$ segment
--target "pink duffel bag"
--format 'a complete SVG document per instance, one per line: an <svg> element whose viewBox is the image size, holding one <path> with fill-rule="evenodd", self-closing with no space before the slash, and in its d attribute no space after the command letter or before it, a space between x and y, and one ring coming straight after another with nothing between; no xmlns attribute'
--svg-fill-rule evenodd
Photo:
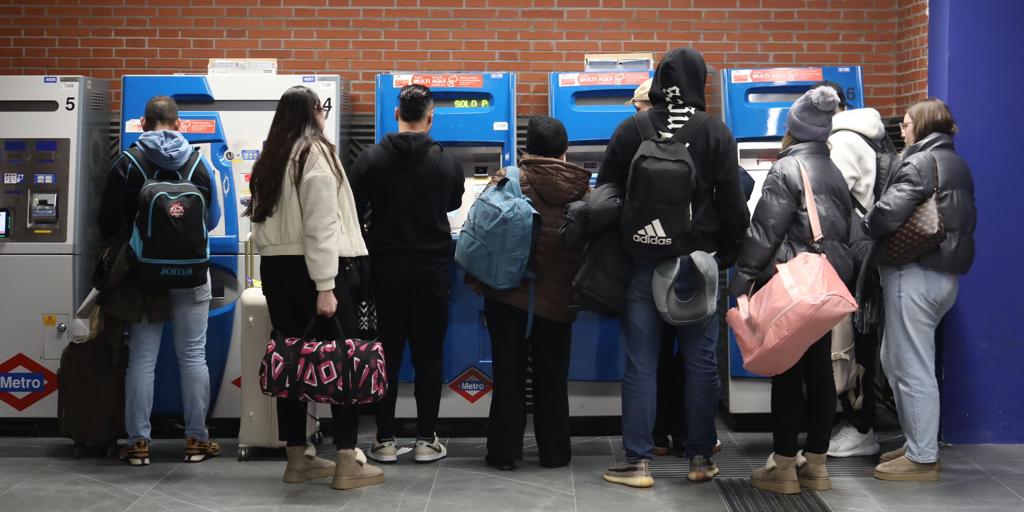
<svg viewBox="0 0 1024 512"><path fill-rule="evenodd" d="M759 290L751 296L743 295L737 299L737 306L727 311L726 320L734 332L742 355L744 368L751 372L771 376L781 374L793 366L813 343L819 340L849 314L859 309L856 301L824 254L802 252L787 262L777 265L777 273ZM800 168L807 208L814 242L819 243L823 237L811 186L802 162Z"/></svg>

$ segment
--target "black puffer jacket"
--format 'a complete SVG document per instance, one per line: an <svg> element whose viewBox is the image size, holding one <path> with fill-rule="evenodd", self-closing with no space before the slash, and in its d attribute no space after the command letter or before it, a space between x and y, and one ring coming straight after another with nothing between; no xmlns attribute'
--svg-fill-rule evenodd
<svg viewBox="0 0 1024 512"><path fill-rule="evenodd" d="M752 284L761 286L776 272L775 264L788 261L801 252L814 252L811 247L812 233L803 194L803 185L799 167L802 161L810 180L824 239L821 245L829 261L839 275L849 286L855 274L852 255L849 245L852 205L848 188L840 171L830 159L826 142L805 142L791 146L780 153L780 159L775 162L764 183L761 196L752 218L750 232L742 245L736 271L729 288L731 295L738 296L749 292Z"/></svg>
<svg viewBox="0 0 1024 512"><path fill-rule="evenodd" d="M573 280L574 298L580 307L602 315L617 316L625 312L627 287L632 264L622 245L618 229L618 219L622 210L623 188L612 182L598 187L587 196L584 202L572 203L568 207L572 214L567 213L567 221L560 230L559 235L564 245L575 247L585 244L583 264Z"/></svg>
<svg viewBox="0 0 1024 512"><path fill-rule="evenodd" d="M976 226L977 214L974 198L974 187L972 175L966 163L954 150L952 139L948 134L933 133L904 150L903 163L891 178L885 191L875 206L864 219L865 226L872 237L883 238L897 230L934 191L936 174L935 163L938 163L939 208L946 234L946 238L938 248L919 257L917 263L930 268L964 276L970 269L975 255L974 231Z"/></svg>

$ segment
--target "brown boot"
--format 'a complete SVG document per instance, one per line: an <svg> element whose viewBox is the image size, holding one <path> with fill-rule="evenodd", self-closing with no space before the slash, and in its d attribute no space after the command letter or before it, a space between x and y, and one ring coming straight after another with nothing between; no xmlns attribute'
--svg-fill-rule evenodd
<svg viewBox="0 0 1024 512"><path fill-rule="evenodd" d="M898 458L905 456L906 452L906 446L893 450L881 454L879 464L889 462ZM941 460L936 462L938 471L942 471L942 467Z"/></svg>
<svg viewBox="0 0 1024 512"><path fill-rule="evenodd" d="M801 452L797 458L797 474L800 487L818 491L830 490L832 487L826 464L827 454L816 454L808 452Z"/></svg>
<svg viewBox="0 0 1024 512"><path fill-rule="evenodd" d="M912 461L903 456L890 461L879 464L874 471L874 477L881 480L894 481L935 481L939 480L939 467L938 462L925 464Z"/></svg>
<svg viewBox="0 0 1024 512"><path fill-rule="evenodd" d="M773 453L769 457L765 467L754 470L751 479L752 487L781 494L800 494L800 486L796 470L796 457L784 457Z"/></svg>
<svg viewBox="0 0 1024 512"><path fill-rule="evenodd" d="M337 465L331 487L335 489L345 490L383 483L384 477L383 471L379 468L368 464L366 457L361 449L338 450L337 455Z"/></svg>
<svg viewBox="0 0 1024 512"><path fill-rule="evenodd" d="M334 475L336 464L333 462L316 456L315 452L307 453L307 447L303 446L286 447L286 452L288 461L284 475L283 481L287 483L298 483L310 480L330 477Z"/></svg>

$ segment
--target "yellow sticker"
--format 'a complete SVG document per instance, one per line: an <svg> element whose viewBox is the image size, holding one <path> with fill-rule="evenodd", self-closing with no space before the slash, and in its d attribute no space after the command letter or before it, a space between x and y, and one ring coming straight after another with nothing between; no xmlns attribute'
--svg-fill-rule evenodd
<svg viewBox="0 0 1024 512"><path fill-rule="evenodd" d="M51 234L54 232L51 230L34 230L33 232L36 234Z"/></svg>
<svg viewBox="0 0 1024 512"><path fill-rule="evenodd" d="M43 325L46 327L53 327L57 325L57 319L56 315L43 315Z"/></svg>

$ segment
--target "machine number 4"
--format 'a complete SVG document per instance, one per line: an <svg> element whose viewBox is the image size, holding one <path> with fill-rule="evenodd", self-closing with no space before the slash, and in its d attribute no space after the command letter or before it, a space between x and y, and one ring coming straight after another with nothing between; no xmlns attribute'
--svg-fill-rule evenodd
<svg viewBox="0 0 1024 512"><path fill-rule="evenodd" d="M66 98L65 109L68 111L73 111L75 108L75 98L73 97L68 97Z"/></svg>

